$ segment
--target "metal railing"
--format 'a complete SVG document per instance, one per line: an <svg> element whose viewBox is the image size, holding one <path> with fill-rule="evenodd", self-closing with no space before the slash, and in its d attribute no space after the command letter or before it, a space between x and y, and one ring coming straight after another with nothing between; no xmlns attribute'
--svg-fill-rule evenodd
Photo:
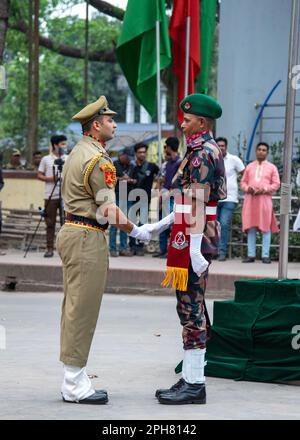
<svg viewBox="0 0 300 440"><path fill-rule="evenodd" d="M233 219L230 231L228 246L228 256L230 259L237 256L240 257L246 256L247 248L247 233L242 231L242 223L241 218L242 204L245 196L239 196L239 203L234 213ZM300 231L298 232L293 231L293 224L300 208L300 204L294 203L299 200L297 196L292 196L292 207L290 215L290 227L289 231L290 235L290 242L292 237L294 237L294 241L298 242L299 244L289 243L289 250L295 259L294 261L300 261ZM272 196L275 216L279 226L280 208L280 196ZM279 234L272 234L271 249L272 254L272 249L277 251L275 253L276 258L279 251ZM257 240L256 248L261 248L262 246L260 240ZM299 249L296 253L295 251Z"/></svg>

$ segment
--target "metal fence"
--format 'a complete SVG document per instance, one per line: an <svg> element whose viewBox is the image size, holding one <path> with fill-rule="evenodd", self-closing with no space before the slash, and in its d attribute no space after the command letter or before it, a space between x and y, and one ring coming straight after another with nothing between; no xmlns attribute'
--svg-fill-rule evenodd
<svg viewBox="0 0 300 440"><path fill-rule="evenodd" d="M247 233L242 232L242 223L241 218L242 204L244 199L244 195L239 198L239 203L234 215L232 225L230 230L230 234L228 246L228 254L229 258L240 257L246 256L247 252ZM300 232L293 232L293 225L300 207L299 198L292 196L290 219L289 240L289 259L295 261L300 261ZM279 254L279 234L272 234L271 251L272 259L277 259ZM279 226L280 218L280 196L272 196L275 215ZM258 256L262 245L258 235L257 248Z"/></svg>

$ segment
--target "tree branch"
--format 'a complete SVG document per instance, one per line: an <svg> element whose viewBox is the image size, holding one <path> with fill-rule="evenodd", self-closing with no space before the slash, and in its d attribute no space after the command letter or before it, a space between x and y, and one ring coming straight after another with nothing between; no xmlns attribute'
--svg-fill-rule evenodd
<svg viewBox="0 0 300 440"><path fill-rule="evenodd" d="M61 43L56 43L52 40L46 37L39 35L39 42L40 46L41 46L58 53L64 56L75 58L85 58L85 51L84 49L72 47ZM90 51L88 57L90 61L116 62L116 58L114 50L109 51ZM26 35L28 31L28 26L22 21L14 23L9 22L8 27L15 30L22 32Z"/></svg>
<svg viewBox="0 0 300 440"><path fill-rule="evenodd" d="M126 12L122 9L118 7L114 6L107 2L102 0L90 0L90 5L94 7L100 12L122 21L124 17L125 13Z"/></svg>

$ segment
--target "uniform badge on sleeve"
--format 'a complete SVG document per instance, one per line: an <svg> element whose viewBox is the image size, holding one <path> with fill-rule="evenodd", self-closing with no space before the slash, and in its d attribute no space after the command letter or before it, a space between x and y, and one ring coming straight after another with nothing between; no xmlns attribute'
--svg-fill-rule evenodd
<svg viewBox="0 0 300 440"><path fill-rule="evenodd" d="M200 166L201 162L201 158L200 157L196 157L191 160L193 161L191 161L194 168L198 168Z"/></svg>
<svg viewBox="0 0 300 440"><path fill-rule="evenodd" d="M105 173L104 174L105 181L107 185L107 186L111 188L115 186L116 182L116 170L113 164L108 163L101 166L100 165L100 170Z"/></svg>

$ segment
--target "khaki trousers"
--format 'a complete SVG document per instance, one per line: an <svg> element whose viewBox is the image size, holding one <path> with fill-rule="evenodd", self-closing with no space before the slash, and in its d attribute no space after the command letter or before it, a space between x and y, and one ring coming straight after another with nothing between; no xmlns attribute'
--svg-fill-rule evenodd
<svg viewBox="0 0 300 440"><path fill-rule="evenodd" d="M102 298L106 281L108 266L108 251L107 240L104 232L79 227L70 225L64 225L58 233L56 246L63 263L64 297L62 305L61 326L61 346L60 359L64 364L82 367L86 365L99 313Z"/></svg>

